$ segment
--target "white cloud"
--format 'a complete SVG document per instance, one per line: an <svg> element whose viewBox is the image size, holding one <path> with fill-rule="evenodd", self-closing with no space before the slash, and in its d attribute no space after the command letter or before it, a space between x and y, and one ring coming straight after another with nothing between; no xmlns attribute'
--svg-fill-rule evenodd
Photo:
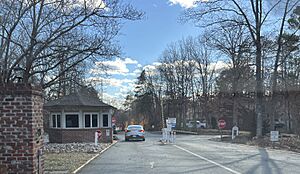
<svg viewBox="0 0 300 174"><path fill-rule="evenodd" d="M157 75L159 73L157 69L158 65L159 66L163 64L159 62L155 62L150 65L146 65L143 67L143 71L144 70L148 73L146 74L153 75Z"/></svg>
<svg viewBox="0 0 300 174"><path fill-rule="evenodd" d="M95 83L99 85L101 85L101 82L104 86L117 87L122 87L124 85L128 85L128 83L134 83L135 79L124 79L110 78L96 77L93 77L86 79L91 82Z"/></svg>
<svg viewBox="0 0 300 174"><path fill-rule="evenodd" d="M138 64L138 61L134 60L130 58L126 58L124 61L125 64Z"/></svg>
<svg viewBox="0 0 300 174"><path fill-rule="evenodd" d="M197 7L197 4L195 3L200 2L205 3L210 1L208 0L169 0L170 4L173 5L177 5L177 4L184 8L188 9L189 8Z"/></svg>
<svg viewBox="0 0 300 174"><path fill-rule="evenodd" d="M117 75L121 75L125 76L130 75L134 75L128 72L130 72L127 66L127 65L131 64L135 65L139 65L137 61L130 58L123 59L117 58L117 59L112 61L96 62L96 68L91 70L90 72L94 74L102 74ZM103 66L108 68L106 69L108 70L104 71L100 68L97 68L98 66Z"/></svg>
<svg viewBox="0 0 300 174"><path fill-rule="evenodd" d="M68 9L71 9L79 7L83 7L91 9L95 9L95 8L107 10L108 12L109 8L108 9L107 5L104 0L74 0L72 1L65 1L65 5L64 7ZM59 6L61 6L61 2L56 0L47 0L48 3L51 4Z"/></svg>
<svg viewBox="0 0 300 174"><path fill-rule="evenodd" d="M159 66L163 64L160 62L154 62L153 65L155 66Z"/></svg>
<svg viewBox="0 0 300 174"><path fill-rule="evenodd" d="M173 5L177 5L177 4L183 7L184 8L190 8L195 7L197 6L193 3L197 2L197 0L169 0L170 4Z"/></svg>
<svg viewBox="0 0 300 174"><path fill-rule="evenodd" d="M229 66L226 62L222 61L217 61L216 63L212 63L210 66L211 69L213 69L213 68L217 71L219 71L229 68Z"/></svg>
<svg viewBox="0 0 300 174"><path fill-rule="evenodd" d="M102 0L78 0L78 3L82 5L85 5L83 4L89 5L95 7L105 8L105 6L106 6L104 1Z"/></svg>
<svg viewBox="0 0 300 174"><path fill-rule="evenodd" d="M115 95L112 95L107 93L103 93L103 101L106 103L118 108L122 108L122 104L124 101L123 99L119 98Z"/></svg>
<svg viewBox="0 0 300 174"><path fill-rule="evenodd" d="M137 70L136 68L133 72L133 73L136 77L140 75L142 71L139 67Z"/></svg>
<svg viewBox="0 0 300 174"><path fill-rule="evenodd" d="M147 65L142 68L147 71L151 71L156 69L156 66L152 64L153 65Z"/></svg>

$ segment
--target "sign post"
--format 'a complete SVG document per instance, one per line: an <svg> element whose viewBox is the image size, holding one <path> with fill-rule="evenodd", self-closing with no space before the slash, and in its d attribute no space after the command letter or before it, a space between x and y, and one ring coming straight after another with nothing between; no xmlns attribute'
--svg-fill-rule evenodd
<svg viewBox="0 0 300 174"><path fill-rule="evenodd" d="M280 141L279 140L279 131L271 131L270 134L270 139L272 142L272 146L274 149L274 142Z"/></svg>
<svg viewBox="0 0 300 174"><path fill-rule="evenodd" d="M221 138L221 142L222 140L222 128L223 130L226 126L226 123L224 119L219 119L218 122L218 126L220 130Z"/></svg>
<svg viewBox="0 0 300 174"><path fill-rule="evenodd" d="M176 118L167 118L166 121L166 125L167 127L162 129L163 135L163 136L162 140L166 142L166 143L168 142L170 143L171 141L171 143L175 142L174 133L175 132L171 130L176 127Z"/></svg>
<svg viewBox="0 0 300 174"><path fill-rule="evenodd" d="M235 137L239 135L239 130L238 126L235 125L232 129L232 140L236 138Z"/></svg>

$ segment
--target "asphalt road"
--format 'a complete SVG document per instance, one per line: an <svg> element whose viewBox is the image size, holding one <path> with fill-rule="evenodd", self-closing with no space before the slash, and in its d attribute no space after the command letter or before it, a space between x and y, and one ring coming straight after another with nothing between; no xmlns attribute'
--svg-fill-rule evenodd
<svg viewBox="0 0 300 174"><path fill-rule="evenodd" d="M124 142L124 135L118 135L122 139L116 144L82 169L79 173L86 174L104 174L109 173L113 174L140 173L158 174L168 173L177 174L186 173L190 174L194 173L209 174L228 174L233 173L238 174L242 173L249 174L300 174L300 154L284 151L270 149L266 149L249 146L210 141L211 136L185 135L177 135L176 144L168 144L164 145L159 142L161 135L158 134L146 133L146 142L140 141Z"/></svg>

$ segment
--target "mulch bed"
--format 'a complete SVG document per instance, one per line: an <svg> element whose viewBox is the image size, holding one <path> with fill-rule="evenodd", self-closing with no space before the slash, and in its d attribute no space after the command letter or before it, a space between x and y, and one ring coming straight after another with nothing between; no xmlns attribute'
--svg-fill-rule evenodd
<svg viewBox="0 0 300 174"><path fill-rule="evenodd" d="M261 139L254 139L250 140L247 144L249 145L253 145L261 147L266 147L264 148L271 147L277 149L287 150L296 152L300 153L300 138L295 136L293 137L281 137L279 141L273 143L271 142L269 137L264 137Z"/></svg>
<svg viewBox="0 0 300 174"><path fill-rule="evenodd" d="M265 136L261 138L252 138L248 136L240 136L233 140L232 140L230 136L225 136L222 138L222 142L235 143L261 147L266 148L271 148L283 150L286 150L300 153L300 137L298 136L283 136L278 140L280 141L272 143L269 136ZM213 138L212 141L221 141L221 139L219 138Z"/></svg>

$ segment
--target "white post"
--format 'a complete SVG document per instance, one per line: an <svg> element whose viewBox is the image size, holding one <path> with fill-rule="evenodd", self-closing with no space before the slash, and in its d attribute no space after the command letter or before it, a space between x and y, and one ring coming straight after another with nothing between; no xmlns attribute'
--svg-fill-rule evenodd
<svg viewBox="0 0 300 174"><path fill-rule="evenodd" d="M173 132L174 136L174 144L176 140L176 132L175 131Z"/></svg>
<svg viewBox="0 0 300 174"><path fill-rule="evenodd" d="M167 139L167 133L166 128L163 128L163 139L166 143Z"/></svg>
<svg viewBox="0 0 300 174"><path fill-rule="evenodd" d="M171 136L171 143L174 143L174 134L173 133L175 132L172 131L170 132Z"/></svg>
<svg viewBox="0 0 300 174"><path fill-rule="evenodd" d="M235 125L232 129L232 140L236 138L235 137L239 135L239 128L236 126Z"/></svg>
<svg viewBox="0 0 300 174"><path fill-rule="evenodd" d="M98 132L96 130L95 135L95 144L97 147L98 143Z"/></svg>

